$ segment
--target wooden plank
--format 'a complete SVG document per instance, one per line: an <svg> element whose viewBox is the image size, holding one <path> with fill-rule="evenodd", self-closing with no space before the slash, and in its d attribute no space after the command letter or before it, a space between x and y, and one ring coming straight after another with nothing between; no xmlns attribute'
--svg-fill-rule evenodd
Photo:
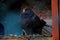
<svg viewBox="0 0 60 40"><path fill-rule="evenodd" d="M59 40L59 33L58 29L59 31L58 26L58 0L53 0L51 1L52 3L52 20L53 24L52 22L53 26L52 24L53 28L52 26L53 30L52 32L53 36L53 40Z"/></svg>

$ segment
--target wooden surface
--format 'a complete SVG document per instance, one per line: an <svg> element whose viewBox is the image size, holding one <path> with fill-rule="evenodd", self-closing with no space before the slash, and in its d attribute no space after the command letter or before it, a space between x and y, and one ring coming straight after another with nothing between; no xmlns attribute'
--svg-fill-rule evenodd
<svg viewBox="0 0 60 40"><path fill-rule="evenodd" d="M46 37L34 36L29 38L27 37L15 37L7 36L0 39L1 40L29 40L27 39L34 40L52 40L52 37Z"/></svg>

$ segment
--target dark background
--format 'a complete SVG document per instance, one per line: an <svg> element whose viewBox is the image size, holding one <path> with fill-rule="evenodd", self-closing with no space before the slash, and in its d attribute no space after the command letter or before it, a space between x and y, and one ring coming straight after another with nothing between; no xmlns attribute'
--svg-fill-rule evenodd
<svg viewBox="0 0 60 40"><path fill-rule="evenodd" d="M59 32L59 38L60 36L60 0L58 0L58 20Z"/></svg>
<svg viewBox="0 0 60 40"><path fill-rule="evenodd" d="M4 21L6 15L10 13L7 12L14 11L15 10L19 12L21 5L27 3L32 4L30 5L34 6L40 10L47 10L51 10L51 0L0 0L0 24L3 20ZM50 12L49 15L51 14ZM45 7L46 7L46 8L45 9ZM48 11L46 11L46 12L47 12Z"/></svg>

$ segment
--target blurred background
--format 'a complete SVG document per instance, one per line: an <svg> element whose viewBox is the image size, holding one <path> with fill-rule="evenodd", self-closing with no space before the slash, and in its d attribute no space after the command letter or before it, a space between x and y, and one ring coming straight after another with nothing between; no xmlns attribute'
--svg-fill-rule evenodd
<svg viewBox="0 0 60 40"><path fill-rule="evenodd" d="M34 11L36 11L36 13L39 18L40 16L39 14L41 14L41 13L38 12L42 11L42 15L43 15L44 20L47 22L47 25L49 25L49 27L46 26L43 28L42 34L47 36L52 36L52 13L51 13L51 0L0 0L0 23L2 23L5 29L6 28L8 30L8 29L13 29L14 27L11 26L12 24L13 26L17 25L16 26L21 26L19 24L20 21L19 21L20 19L19 18L20 16L19 15L20 15L20 13L17 14L17 15L15 15L17 13L17 11L20 12L21 6L26 3L30 4L31 6L34 7ZM6 34L7 33L8 34L8 32L6 30L4 34ZM15 24L15 23L18 23L18 25ZM10 28L7 27L10 26ZM19 33L16 34L19 35ZM45 19L44 17L46 17ZM14 32L15 30L13 30ZM19 32L19 30L17 32ZM14 11L12 12L12 11ZM15 12L13 13L13 12ZM12 17L14 17L12 18ZM12 19L14 19L12 20ZM14 21L14 20L16 20ZM18 22L17 22L18 21ZM12 23L13 22L13 23ZM12 27L12 28L11 28ZM19 27L18 27L19 28ZM12 30L11 30L12 31Z"/></svg>

